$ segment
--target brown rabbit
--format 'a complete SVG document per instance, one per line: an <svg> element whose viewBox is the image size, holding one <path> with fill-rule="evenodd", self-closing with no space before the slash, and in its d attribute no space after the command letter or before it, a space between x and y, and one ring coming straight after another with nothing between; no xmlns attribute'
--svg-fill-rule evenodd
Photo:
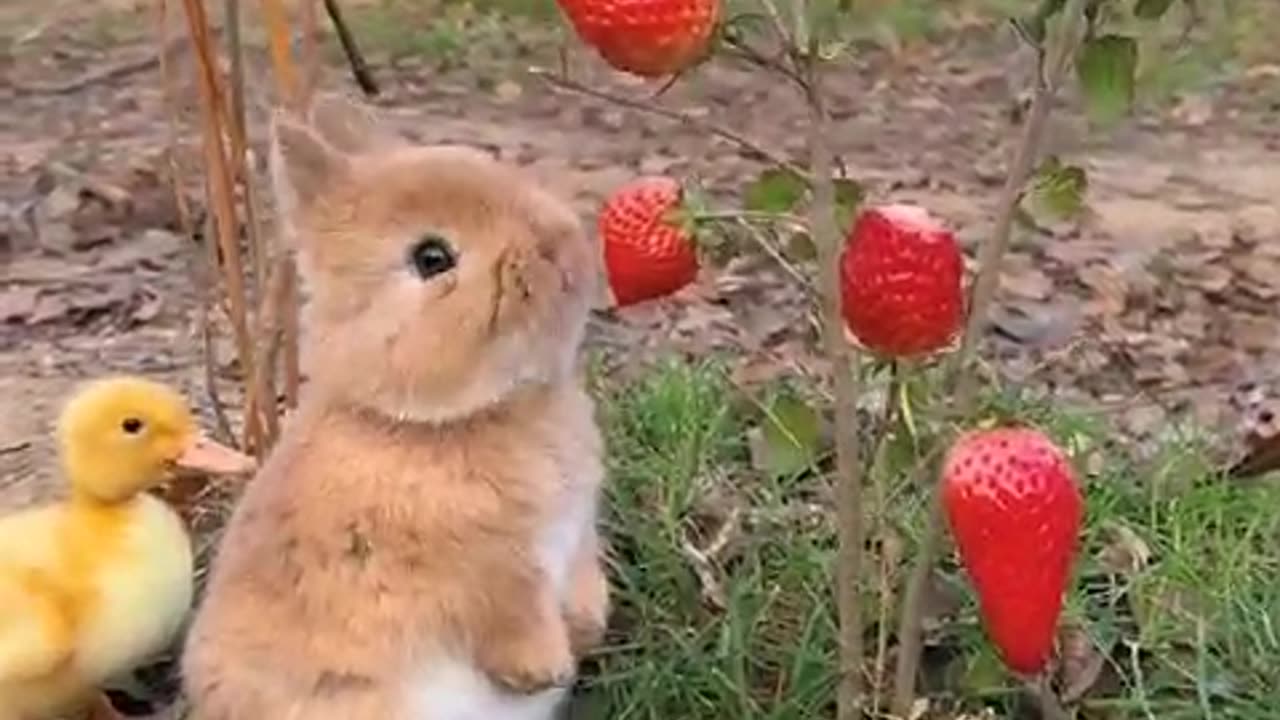
<svg viewBox="0 0 1280 720"><path fill-rule="evenodd" d="M272 121L275 182L310 294L305 346L310 382L279 443L233 513L188 639L182 666L188 694L201 720L544 720L551 717L575 674L576 656L601 639L608 597L595 527L602 447L591 401L578 380L577 353L601 274L597 252L571 211L517 171L463 146L413 146L379 129L366 110L341 98L317 100L307 123L279 114Z"/></svg>

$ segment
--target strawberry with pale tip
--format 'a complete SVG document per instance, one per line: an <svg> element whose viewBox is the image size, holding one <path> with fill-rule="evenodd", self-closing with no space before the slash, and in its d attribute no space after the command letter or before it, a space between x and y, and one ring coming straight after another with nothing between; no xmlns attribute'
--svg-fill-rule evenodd
<svg viewBox="0 0 1280 720"><path fill-rule="evenodd" d="M949 346L959 330L963 317L963 259L954 235L924 209L914 205L892 204L865 209L857 218L848 235L840 259L842 310L848 331L859 342L877 354L891 358L908 358L934 353Z"/></svg>
<svg viewBox="0 0 1280 720"><path fill-rule="evenodd" d="M621 187L607 198L598 219L598 231L603 247L605 267L609 286L616 304L621 307L672 294L696 280L699 267L699 260L693 232L678 219L683 197L681 185L671 177L647 176L635 179Z"/></svg>
<svg viewBox="0 0 1280 720"><path fill-rule="evenodd" d="M660 77L675 74L692 66L708 55L720 12L720 0L556 0L579 37L613 67L643 77Z"/></svg>
<svg viewBox="0 0 1280 720"><path fill-rule="evenodd" d="M966 433L957 440L945 458L942 477L942 502L964 567L976 590L986 631L1009 668L1026 676L1041 672L1051 657L1057 623L1077 547L1083 503L1071 465L1063 452L1044 434L1032 428L1004 427Z"/></svg>

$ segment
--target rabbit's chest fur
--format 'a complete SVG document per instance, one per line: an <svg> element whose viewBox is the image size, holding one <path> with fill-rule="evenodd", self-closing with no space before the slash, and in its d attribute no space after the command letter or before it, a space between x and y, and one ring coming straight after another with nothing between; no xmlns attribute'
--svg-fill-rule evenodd
<svg viewBox="0 0 1280 720"><path fill-rule="evenodd" d="M576 552L595 521L602 472L600 440L589 398L575 388L527 409L476 420L443 432L381 424L348 414L305 409L243 498L227 530L211 579L209 597L192 632L201 640L196 650L233 658L293 686L324 688L327 678L357 678L347 685L386 695L398 718L409 720L530 720L549 717L560 691L518 697L499 692L469 658L469 643L489 631L478 618L491 607L529 602L512 580L536 563L558 597L565 597ZM268 648L253 640L266 631L276 637ZM197 675L207 672L196 655L191 670Z"/></svg>

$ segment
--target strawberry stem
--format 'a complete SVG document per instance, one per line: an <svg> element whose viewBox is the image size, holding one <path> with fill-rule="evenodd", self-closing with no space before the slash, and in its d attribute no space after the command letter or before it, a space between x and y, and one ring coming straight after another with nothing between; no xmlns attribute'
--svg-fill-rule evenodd
<svg viewBox="0 0 1280 720"><path fill-rule="evenodd" d="M862 717L864 648L861 597L865 548L865 536L857 406L859 383L855 349L845 341L839 263L841 239L836 222L836 196L833 175L835 159L827 137L828 116L821 91L823 63L812 55L807 63L806 93L810 113L809 144L813 200L810 207L810 229L818 255L820 277L822 336L827 356L832 366L835 399L836 499L838 545L835 577L839 624L839 643L837 705L837 720L857 720Z"/></svg>
<svg viewBox="0 0 1280 720"><path fill-rule="evenodd" d="M952 366L958 417L966 418L973 414L977 377L971 362L978 340L986 325L987 310L998 288L1001 261L1008 247L1015 213L1025 184L1039 154L1050 110L1081 40L1085 9L1091 0L1069 0L1047 54L1042 55L1042 66L1038 69L1033 100L999 200L995 228L979 249L979 271L973 287L967 324ZM937 491L931 499L931 516L925 527L904 595L898 633L898 646L892 713L900 717L907 717L914 699L921 649L921 615L924 592L932 575L945 521Z"/></svg>

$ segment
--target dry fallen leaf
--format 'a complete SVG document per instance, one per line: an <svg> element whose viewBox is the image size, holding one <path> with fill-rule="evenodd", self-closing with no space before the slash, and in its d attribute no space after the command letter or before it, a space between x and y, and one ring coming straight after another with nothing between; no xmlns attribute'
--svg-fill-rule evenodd
<svg viewBox="0 0 1280 720"><path fill-rule="evenodd" d="M1152 554L1149 545L1129 527L1118 522L1109 522L1104 525L1104 533L1107 538L1107 543L1100 553L1098 558L1101 565L1112 572L1125 575L1133 575L1145 569L1150 562Z"/></svg>
<svg viewBox="0 0 1280 720"><path fill-rule="evenodd" d="M1064 624L1059 633L1059 646L1060 660L1058 666L1059 679L1062 689L1060 696L1061 702L1072 703L1082 698L1096 683L1106 663L1107 656L1085 629L1074 623Z"/></svg>

